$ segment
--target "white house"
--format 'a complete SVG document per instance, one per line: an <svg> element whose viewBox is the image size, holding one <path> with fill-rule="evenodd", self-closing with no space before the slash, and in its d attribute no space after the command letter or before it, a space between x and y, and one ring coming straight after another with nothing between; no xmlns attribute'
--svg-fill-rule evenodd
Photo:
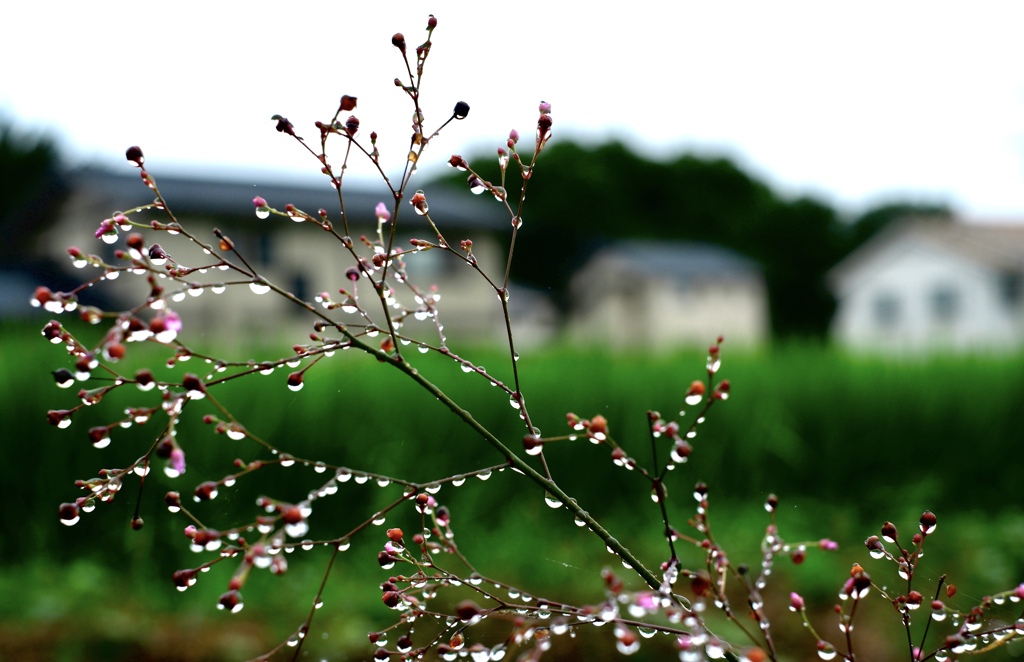
<svg viewBox="0 0 1024 662"><path fill-rule="evenodd" d="M661 350L688 345L707 345L723 334L731 345L752 345L767 341L769 334L769 318L766 289L761 271L756 263L730 250L710 244L690 242L638 241L616 242L600 250L575 274L570 283L571 305L567 327L568 336L577 342L603 345L613 348L636 347Z"/></svg>
<svg viewBox="0 0 1024 662"><path fill-rule="evenodd" d="M1024 346L1024 224L979 224L936 219L916 219L897 223L879 233L833 269L828 278L838 304L831 331L833 338L842 345L859 350L894 352L1009 350Z"/></svg>

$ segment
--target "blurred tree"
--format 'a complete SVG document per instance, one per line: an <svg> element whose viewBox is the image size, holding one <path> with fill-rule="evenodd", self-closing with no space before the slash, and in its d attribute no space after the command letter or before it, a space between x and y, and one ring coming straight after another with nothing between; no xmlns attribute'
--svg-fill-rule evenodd
<svg viewBox="0 0 1024 662"><path fill-rule="evenodd" d="M61 171L59 155L56 146L48 139L20 134L11 124L0 122L0 231L5 240L0 243L0 264L15 265L29 260L33 238L52 224L69 190Z"/></svg>
<svg viewBox="0 0 1024 662"><path fill-rule="evenodd" d="M549 146L540 167L543 175L530 183L524 223L529 230L519 235L512 277L520 282L551 290L564 305L568 280L590 251L606 241L628 237L705 241L724 245L760 262L767 278L773 331L778 335L823 335L835 305L823 282L826 271L848 251L849 232L831 207L807 197L788 202L775 195L767 185L751 177L728 159L685 155L666 163L645 160L618 142L590 148L565 142ZM500 181L495 160L485 157L469 161L485 179ZM507 189L518 190L518 175L511 167ZM456 174L447 181L464 187L464 180Z"/></svg>

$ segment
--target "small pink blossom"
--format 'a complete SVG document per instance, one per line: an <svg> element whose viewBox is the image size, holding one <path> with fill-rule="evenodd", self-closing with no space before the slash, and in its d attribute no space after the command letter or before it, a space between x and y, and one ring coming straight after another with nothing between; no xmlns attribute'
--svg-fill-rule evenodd
<svg viewBox="0 0 1024 662"><path fill-rule="evenodd" d="M1014 593L1017 598L1024 599L1024 582L1016 587Z"/></svg>
<svg viewBox="0 0 1024 662"><path fill-rule="evenodd" d="M551 111L551 104L545 101L541 101L539 105L539 112L542 114L549 114Z"/></svg>
<svg viewBox="0 0 1024 662"><path fill-rule="evenodd" d="M171 451L169 461L171 466L178 475L184 474L186 470L185 454L180 448L176 447Z"/></svg>
<svg viewBox="0 0 1024 662"><path fill-rule="evenodd" d="M183 326L182 321L179 315L172 311L167 311L164 317L164 323L167 330L176 333L180 332Z"/></svg>
<svg viewBox="0 0 1024 662"><path fill-rule="evenodd" d="M803 611L805 606L804 599L799 594L795 592L790 592L790 609L793 611Z"/></svg>
<svg viewBox="0 0 1024 662"><path fill-rule="evenodd" d="M377 219L381 222L387 222L390 220L391 216L390 212L387 207L383 202L379 202L375 209L375 215Z"/></svg>
<svg viewBox="0 0 1024 662"><path fill-rule="evenodd" d="M833 551L837 550L839 546L837 542L826 538L824 538L819 541L819 548L826 551Z"/></svg>
<svg viewBox="0 0 1024 662"><path fill-rule="evenodd" d="M655 612L658 608L658 603L653 592L643 592L636 595L636 605L649 612Z"/></svg>
<svg viewBox="0 0 1024 662"><path fill-rule="evenodd" d="M94 234L95 238L100 238L105 235L116 235L117 231L113 220L108 218L103 220Z"/></svg>
<svg viewBox="0 0 1024 662"><path fill-rule="evenodd" d="M253 203L256 208L262 208L267 206L267 203L265 199L259 196L253 197Z"/></svg>

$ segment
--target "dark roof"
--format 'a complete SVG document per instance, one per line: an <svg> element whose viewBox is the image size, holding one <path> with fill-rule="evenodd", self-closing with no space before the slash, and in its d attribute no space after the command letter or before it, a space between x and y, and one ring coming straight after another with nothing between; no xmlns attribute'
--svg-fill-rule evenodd
<svg viewBox="0 0 1024 662"><path fill-rule="evenodd" d="M252 218L254 214L253 197L260 196L276 209L284 209L286 204L292 204L311 215L323 207L336 219L339 208L337 193L326 179L321 186L302 184L261 184L214 177L157 176L153 176L164 198L175 213L190 213L216 216ZM493 199L478 197L442 186L430 187L428 181L425 185L431 218L442 228L501 230L511 227L505 209ZM138 170L128 167L124 173L86 166L70 174L71 185L76 190L84 190L121 208L151 203L154 195L141 183ZM374 223L374 209L380 201L388 202L391 194L382 185L375 190L365 186L345 184L344 189L345 207L351 222L363 225Z"/></svg>
<svg viewBox="0 0 1024 662"><path fill-rule="evenodd" d="M718 245L700 242L644 240L625 240L614 242L600 249L592 256L591 260L612 260L621 268L643 276L667 276L680 281L689 282L705 277L717 279L744 279L761 277L762 271L757 262L730 249Z"/></svg>
<svg viewBox="0 0 1024 662"><path fill-rule="evenodd" d="M842 282L862 269L867 268L892 245L925 246L968 259L987 268L1011 271L1024 271L1024 223L989 223L973 221L969 222L944 218L916 218L912 217L891 224L880 231L833 268L828 274L827 278L833 290L840 287Z"/></svg>

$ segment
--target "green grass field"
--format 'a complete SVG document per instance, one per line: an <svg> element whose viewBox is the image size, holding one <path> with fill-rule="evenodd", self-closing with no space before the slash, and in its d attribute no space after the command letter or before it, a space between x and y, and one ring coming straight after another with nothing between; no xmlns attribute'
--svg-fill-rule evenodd
<svg viewBox="0 0 1024 662"><path fill-rule="evenodd" d="M800 568L779 563L776 619L790 638L801 634L795 618L785 612L786 596L795 587L826 613L853 561L882 576L896 573L867 555L862 541L888 519L910 532L924 508L938 513L939 528L923 571L933 579L947 571L965 603L988 592L1014 586L1024 579L1024 482L1019 479L1024 370L1022 357L940 357L908 363L858 358L815 345L789 345L766 352L733 354L726 343L721 375L732 382L731 396L700 426L691 460L669 479L670 510L679 529L693 512L692 487L698 479L711 485L712 524L734 561L758 564L757 546L767 520L761 504L770 491L781 497L778 516L783 535L791 539L835 538L842 546L838 553L811 556ZM235 618L213 609L234 567L215 568L183 595L173 589L169 573L204 560L188 551L181 529L187 521L167 515L161 499L170 488L188 495L197 483L231 473L231 459L260 457L260 449L218 436L196 421L183 425L178 435L188 454L189 472L174 482L154 471L141 495L145 529L133 533L127 526L140 492L128 482L119 496L69 529L58 524L57 505L78 496L73 479L92 477L101 466L124 466L146 450L159 429L153 424L114 433L110 448L94 450L85 435L89 425L108 422L118 407L144 404L139 395L84 411L67 431L46 425L45 410L73 405L74 393L55 388L48 373L68 360L33 329L3 326L0 330L0 416L6 432L5 506L0 514L0 595L0 641L20 641L35 633L52 643L65 637L65 658L134 656L132 651L150 650L187 623L209 657L175 648L177 659L225 659L257 654L291 631L307 611L326 559L321 550L294 554L286 576L256 575L246 584L247 609ZM285 371L240 382L215 394L250 430L294 455L424 481L500 461L496 453L415 384L364 356L341 354L310 371L300 394L285 388ZM602 598L599 570L611 560L598 540L574 527L565 512L547 509L538 488L507 471L489 479L443 490L437 497L451 508L462 548L483 573L511 581L539 595L594 603ZM558 348L524 353L519 363L527 403L544 436L566 433L565 413L606 416L615 439L643 464L651 463L645 412L678 413L687 384L703 375L703 353L615 356ZM572 495L653 566L665 558L658 513L642 480L611 464L608 449L581 441L552 444L545 453L555 476ZM386 577L374 560L383 539L382 531L357 540L333 574L313 643L363 659L366 632L386 625L393 614L381 605L376 585ZM506 395L440 357L418 357L425 373L514 449L525 432ZM324 477L298 466L239 483L196 512L214 527L253 515L258 494L298 500ZM349 486L316 505L311 524L324 534L397 495L371 485ZM499 352L485 350L463 354L505 379L510 371ZM385 526L413 526L412 510L391 520ZM695 549L688 558L694 568L702 562ZM898 618L886 624L898 636ZM192 419L206 412L199 402Z"/></svg>

